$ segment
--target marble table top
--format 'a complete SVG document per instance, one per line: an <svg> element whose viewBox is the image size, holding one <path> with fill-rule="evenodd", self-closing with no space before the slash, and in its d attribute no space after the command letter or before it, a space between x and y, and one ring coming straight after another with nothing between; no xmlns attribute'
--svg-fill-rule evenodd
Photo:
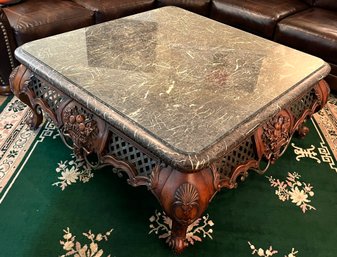
<svg viewBox="0 0 337 257"><path fill-rule="evenodd" d="M330 68L323 60L186 11L176 7L165 7L154 10L35 41L28 43L17 49L16 54L19 61L64 92L70 95L149 150L175 165L189 169L200 168L219 156L268 117L272 115L291 98L295 98L310 86L328 74Z"/></svg>

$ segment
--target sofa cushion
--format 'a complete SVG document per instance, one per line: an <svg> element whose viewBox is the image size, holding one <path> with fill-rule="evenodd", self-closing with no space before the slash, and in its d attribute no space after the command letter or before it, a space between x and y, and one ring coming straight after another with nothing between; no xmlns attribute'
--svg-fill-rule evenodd
<svg viewBox="0 0 337 257"><path fill-rule="evenodd" d="M107 0L103 1L91 0L74 0L72 1L86 8L95 12L95 23L99 23L122 17L133 14L152 9L155 5L155 0Z"/></svg>
<svg viewBox="0 0 337 257"><path fill-rule="evenodd" d="M3 8L4 11L14 32L17 45L20 45L26 42L52 35L91 25L93 24L93 12L86 9L70 1L57 0L26 0L19 4Z"/></svg>
<svg viewBox="0 0 337 257"><path fill-rule="evenodd" d="M252 33L271 39L273 35L275 27L278 21L296 12L310 8L307 4L299 0L244 0L246 1L238 0L213 0L211 10L211 18Z"/></svg>
<svg viewBox="0 0 337 257"><path fill-rule="evenodd" d="M335 0L316 0L314 6L323 8L333 10L337 10L337 1Z"/></svg>
<svg viewBox="0 0 337 257"><path fill-rule="evenodd" d="M158 5L159 7L171 5L171 6L175 6L180 7L205 16L208 16L209 14L211 0L157 0Z"/></svg>
<svg viewBox="0 0 337 257"><path fill-rule="evenodd" d="M314 4L314 1L316 0L301 0L311 6L315 5Z"/></svg>
<svg viewBox="0 0 337 257"><path fill-rule="evenodd" d="M335 12L319 8L312 8L314 9L307 10L286 18L278 23L275 33L275 39L276 41L289 46L309 53L320 57L329 62L337 64L337 12Z"/></svg>

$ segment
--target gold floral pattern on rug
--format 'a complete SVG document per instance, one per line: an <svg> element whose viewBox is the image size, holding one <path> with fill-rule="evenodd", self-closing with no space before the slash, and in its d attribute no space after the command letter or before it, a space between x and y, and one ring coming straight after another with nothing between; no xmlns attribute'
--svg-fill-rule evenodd
<svg viewBox="0 0 337 257"><path fill-rule="evenodd" d="M94 175L90 166L86 164L85 160L76 157L75 154L71 154L72 159L71 160L61 161L58 163L58 167L56 168L56 172L62 176L57 177L59 181L52 184L53 186L57 186L61 188L63 190L68 186L73 184L79 181L85 183L89 181Z"/></svg>
<svg viewBox="0 0 337 257"><path fill-rule="evenodd" d="M91 242L88 244L83 244L82 246L80 242L76 240L76 236L73 235L68 226L68 228L63 230L64 233L63 238L65 240L60 240L60 243L65 251L66 251L66 254L62 255L61 257L71 256L78 257L99 257L103 256L104 252L103 250L99 248L99 244L98 243L103 240L108 241L108 237L110 236L113 229L112 229L108 231L104 234L100 233L96 235L91 232L91 230L90 230L86 233L81 233ZM110 257L111 255L106 256Z"/></svg>
<svg viewBox="0 0 337 257"><path fill-rule="evenodd" d="M270 177L266 176L270 182L271 186L276 188L275 193L279 198L282 202L290 201L300 207L304 214L307 210L316 210L316 208L308 203L312 202L309 198L314 196L313 186L308 183L303 182L299 181L301 176L295 172L292 173L288 172L288 175L285 181L281 181L278 179L274 179L271 175Z"/></svg>
<svg viewBox="0 0 337 257"><path fill-rule="evenodd" d="M213 239L211 235L213 232L212 228L214 225L213 221L209 219L208 213L207 215L194 221L191 225L188 226L186 235L186 239L189 244L193 245L197 241L201 242L203 238L209 237L207 238ZM166 239L166 243L169 242L171 236L172 220L167 216L165 212L160 212L156 210L154 215L149 218L150 223L149 227L150 229L149 234L154 233L159 236L160 239Z"/></svg>
<svg viewBox="0 0 337 257"><path fill-rule="evenodd" d="M259 256L264 257L274 256L272 255L278 254L278 251L273 249L271 245L269 248L270 249L265 250L261 248L256 248L252 243L248 241L249 246L252 251L252 255L255 255ZM296 257L296 256L298 252L293 247L291 251L289 254L288 254L283 257Z"/></svg>

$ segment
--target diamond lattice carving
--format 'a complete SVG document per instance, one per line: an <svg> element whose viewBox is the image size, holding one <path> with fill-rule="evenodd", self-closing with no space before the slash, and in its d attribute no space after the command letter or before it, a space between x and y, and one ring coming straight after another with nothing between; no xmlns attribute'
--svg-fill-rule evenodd
<svg viewBox="0 0 337 257"><path fill-rule="evenodd" d="M155 166L156 162L145 154L143 153L131 144L116 134L112 133L108 146L108 154L115 156L119 159L125 161L134 165L139 175L144 176L150 176L151 172Z"/></svg>
<svg viewBox="0 0 337 257"><path fill-rule="evenodd" d="M35 94L37 98L40 98L45 101L46 104L55 112L56 112L60 105L60 104L65 98L64 96L60 94L55 90L50 87L49 87L48 83L38 79L37 77L33 76L32 76L30 84L30 87Z"/></svg>
<svg viewBox="0 0 337 257"><path fill-rule="evenodd" d="M302 115L305 109L310 109L314 101L315 97L315 92L316 91L312 90L305 95L293 105L290 107L290 111L291 111L295 118L295 120L298 120Z"/></svg>
<svg viewBox="0 0 337 257"><path fill-rule="evenodd" d="M254 143L251 137L249 137L246 139L237 147L231 152L226 155L222 160L219 169L221 178L229 177L232 175L231 174L238 165L250 160L255 159L256 156L254 150Z"/></svg>

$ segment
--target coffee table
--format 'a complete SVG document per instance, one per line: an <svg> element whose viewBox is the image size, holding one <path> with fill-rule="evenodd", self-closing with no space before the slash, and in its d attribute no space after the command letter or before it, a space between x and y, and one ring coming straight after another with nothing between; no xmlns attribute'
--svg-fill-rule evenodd
<svg viewBox="0 0 337 257"><path fill-rule="evenodd" d="M186 229L195 220L200 217L215 194L223 188L236 188L238 178L244 179L248 174L248 170L255 170L262 174L285 150L295 132L304 135L309 131L302 123L326 103L330 89L323 79L330 71L330 66L320 59L236 29L175 7L166 7L31 42L18 48L15 53L22 65L14 70L10 79L12 92L33 110L32 127L37 128L42 122L43 112L49 116L59 129L64 142L93 167L98 168L104 165L112 165L128 176L128 184L135 186L145 185L153 193L173 222L169 244L176 252L180 252L187 246Z"/></svg>

